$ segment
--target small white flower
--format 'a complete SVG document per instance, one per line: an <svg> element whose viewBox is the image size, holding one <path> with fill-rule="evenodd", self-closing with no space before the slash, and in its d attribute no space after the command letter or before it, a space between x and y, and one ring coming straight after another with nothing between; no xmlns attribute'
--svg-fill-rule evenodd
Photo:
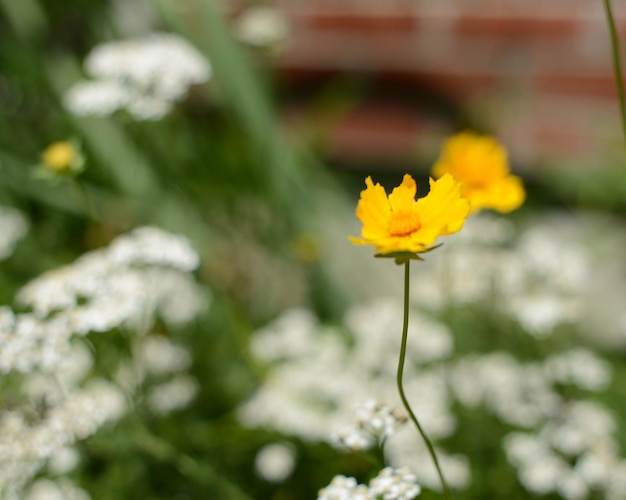
<svg viewBox="0 0 626 500"><path fill-rule="evenodd" d="M90 500L90 495L84 490L72 484L66 480L53 481L49 479L38 479L35 483L31 485L25 497L21 497L25 500Z"/></svg>
<svg viewBox="0 0 626 500"><path fill-rule="evenodd" d="M268 481L274 483L281 483L291 475L295 466L296 456L296 451L294 447L287 443L273 443L267 445L260 449L255 458L255 468L258 475Z"/></svg>
<svg viewBox="0 0 626 500"><path fill-rule="evenodd" d="M336 475L331 481L329 485L318 492L318 500L376 500L371 494L368 487L364 485L358 484L355 478L341 475Z"/></svg>
<svg viewBox="0 0 626 500"><path fill-rule="evenodd" d="M5 206L0 206L0 260L8 258L14 251L16 243L25 236L29 228L29 224L25 216L19 210Z"/></svg>
<svg viewBox="0 0 626 500"><path fill-rule="evenodd" d="M55 451L50 457L48 461L48 469L52 474L59 475L66 474L75 469L80 460L80 455L76 448L67 446Z"/></svg>
<svg viewBox="0 0 626 500"><path fill-rule="evenodd" d="M544 365L547 375L560 383L570 383L587 390L596 391L606 388L610 382L612 373L610 364L589 350L581 348L577 348L550 356L545 360Z"/></svg>
<svg viewBox="0 0 626 500"><path fill-rule="evenodd" d="M274 7L266 6L251 6L244 11L238 20L236 31L238 38L242 41L251 45L261 47L266 47L274 45L285 40L289 36L290 27L284 12Z"/></svg>
<svg viewBox="0 0 626 500"><path fill-rule="evenodd" d="M381 497L385 500L412 500L420 494L421 489L414 475L405 468L398 468L386 467L375 477L370 481L369 485L358 484L355 478L338 475L334 477L328 486L320 490L318 494L318 500L375 500Z"/></svg>
<svg viewBox="0 0 626 500"><path fill-rule="evenodd" d="M556 455L550 453L539 457L535 461L526 463L518 469L518 476L521 482L528 491L537 494L545 495L555 490L559 482L568 469L567 463L562 459Z"/></svg>
<svg viewBox="0 0 626 500"><path fill-rule="evenodd" d="M120 109L126 107L133 98L132 91L122 83L115 80L96 80L94 81L85 81L77 82L65 95L63 100L65 106L69 112L77 116L108 116Z"/></svg>
<svg viewBox="0 0 626 500"><path fill-rule="evenodd" d="M370 491L374 497L382 496L384 500L412 500L420 494L421 488L417 482L416 476L409 471L406 467L395 469L391 467L387 467L380 471L378 475L370 481Z"/></svg>
<svg viewBox="0 0 626 500"><path fill-rule="evenodd" d="M148 405L153 412L158 415L165 415L179 409L186 407L195 397L199 390L199 385L196 379L188 375L178 375L170 380L154 387L150 390L147 396L147 401Z"/></svg>
<svg viewBox="0 0 626 500"><path fill-rule="evenodd" d="M134 358L145 371L150 374L159 375L178 372L185 370L191 365L192 360L191 355L188 350L171 342L167 337L156 335L151 335L140 338L134 347Z"/></svg>
<svg viewBox="0 0 626 500"><path fill-rule="evenodd" d="M158 228L146 226L139 228L119 237L111 243L106 253L112 264L125 266L134 265L152 265L165 266L187 272L195 270L199 264L199 257L186 238L168 233Z"/></svg>
<svg viewBox="0 0 626 500"><path fill-rule="evenodd" d="M134 98L129 100L125 107L133 117L140 121L156 121L161 119L168 115L173 107L171 102L160 97L147 95L139 95Z"/></svg>
<svg viewBox="0 0 626 500"><path fill-rule="evenodd" d="M556 490L565 500L580 500L588 498L589 492L589 487L581 476L574 471L572 471L563 475L557 482L556 486Z"/></svg>
<svg viewBox="0 0 626 500"><path fill-rule="evenodd" d="M378 403L373 399L369 399L364 404L357 407L355 411L355 422L346 427L332 436L333 441L344 447L354 450L362 450L371 448L376 443L381 444L387 438L395 434L397 428L406 422L406 417L398 414L388 407Z"/></svg>
<svg viewBox="0 0 626 500"><path fill-rule="evenodd" d="M269 325L256 331L250 340L250 347L255 356L263 361L269 362L306 357L313 342L319 324L312 312L304 308L295 308L287 311Z"/></svg>
<svg viewBox="0 0 626 500"><path fill-rule="evenodd" d="M545 442L536 436L520 432L514 432L507 435L503 442L505 451L510 462L517 466L532 462L540 458L549 453L549 447Z"/></svg>
<svg viewBox="0 0 626 500"><path fill-rule="evenodd" d="M517 297L511 300L509 306L509 312L518 319L524 328L532 335L538 338L546 338L551 334L554 327L571 319L575 309L571 307L571 302L565 298L547 293L536 293Z"/></svg>

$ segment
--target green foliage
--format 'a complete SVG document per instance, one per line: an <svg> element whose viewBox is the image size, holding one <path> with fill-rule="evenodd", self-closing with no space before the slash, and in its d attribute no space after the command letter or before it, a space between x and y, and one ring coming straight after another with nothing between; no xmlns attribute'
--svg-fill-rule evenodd
<svg viewBox="0 0 626 500"><path fill-rule="evenodd" d="M71 262L88 251L105 246L118 235L140 225L154 225L188 237L202 260L195 277L210 293L210 308L190 323L176 328L159 321L153 331L186 347L193 355L189 372L199 383L199 392L190 406L165 415L155 415L148 406L148 392L159 380L143 381L129 402L126 416L79 443L80 463L68 476L95 499L242 499L298 500L312 497L338 473L366 482L384 466L380 450L369 453L348 453L271 429L248 429L237 420L237 408L265 382L269 368L253 357L249 344L253 333L290 306L307 306L329 322L341 318L349 301L321 254L308 259L293 250L295 241L304 234L322 239L323 225L334 221L319 219L330 197L345 194L341 186L351 174L331 173L300 141L286 138L269 97L272 82L261 79L252 55L231 38L228 21L213 0L155 0L150 5L158 14L154 29L182 33L211 62L214 74L210 82L196 87L161 121L136 121L124 110L107 117L75 117L65 110L62 97L72 83L85 76L80 63L94 46L122 35L104 1L1 0L0 9L0 202L27 213L32 227L13 255L0 264L0 302L20 310L14 295L30 279ZM455 405L459 431L439 444L469 454L473 480L460 499L529 498L502 450L501 439L512 429L484 411ZM547 342L534 342L519 323L484 304L447 307L438 318L454 332L457 352L465 354L511 351L520 361L533 361L572 344L575 328L565 327ZM611 171L587 177L569 175L548 180L530 195L535 210L560 202L623 211L626 192L623 172ZM74 138L80 142L87 166L77 179L51 183L34 175L43 150L50 142ZM95 359L91 375L114 380L120 365L132 357L134 332L122 328L84 338ZM255 457L265 444L287 441L296 451L296 466L287 480L275 484L262 478L255 470ZM596 399L613 408L625 399L623 356L608 354L614 373L614 383ZM0 384L0 410L7 411L19 404L11 389L19 380L4 377ZM619 444L626 450L626 417L619 415ZM425 488L420 499L440 498L439 494ZM349 108L353 102L349 94L338 107ZM389 255L402 262L406 255Z"/></svg>

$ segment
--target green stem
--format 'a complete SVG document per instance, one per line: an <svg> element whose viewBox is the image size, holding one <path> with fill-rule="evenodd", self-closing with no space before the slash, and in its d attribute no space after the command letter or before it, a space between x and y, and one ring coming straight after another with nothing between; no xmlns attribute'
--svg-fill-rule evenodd
<svg viewBox="0 0 626 500"><path fill-rule="evenodd" d="M610 0L604 0L604 5L610 34L614 72L619 99L622 122L622 126L625 140L626 142L626 98L624 88L621 64L621 57L620 53L619 42Z"/></svg>
<svg viewBox="0 0 626 500"><path fill-rule="evenodd" d="M407 339L408 335L409 311L409 295L410 273L410 260L407 260L405 264L404 291L404 307L402 336L398 366L397 377L397 384L399 393L405 408L425 443L432 458L439 476L444 492L445 498L451 500L452 496L443 474L433 446L431 442L422 428L409 403L404 392L403 383L403 373L406 354Z"/></svg>
<svg viewBox="0 0 626 500"><path fill-rule="evenodd" d="M219 489L224 496L222 497L236 500L252 500L236 484L232 483L225 477L206 463L199 463L190 456L177 450L173 445L161 438L151 433L140 423L141 430L135 437L137 443L142 450L158 460L174 465L182 475L202 486L212 486Z"/></svg>
<svg viewBox="0 0 626 500"><path fill-rule="evenodd" d="M71 179L70 181L75 191L80 204L82 207L85 216L90 220L97 221L98 217L90 196L86 188L82 182L78 179Z"/></svg>

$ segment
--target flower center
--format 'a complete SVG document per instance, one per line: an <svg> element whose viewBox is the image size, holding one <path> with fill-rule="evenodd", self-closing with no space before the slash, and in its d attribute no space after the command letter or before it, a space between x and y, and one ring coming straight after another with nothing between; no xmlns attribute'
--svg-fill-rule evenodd
<svg viewBox="0 0 626 500"><path fill-rule="evenodd" d="M393 236L406 236L418 230L421 226L418 215L414 212L405 210L394 213L389 222L388 229L389 234Z"/></svg>

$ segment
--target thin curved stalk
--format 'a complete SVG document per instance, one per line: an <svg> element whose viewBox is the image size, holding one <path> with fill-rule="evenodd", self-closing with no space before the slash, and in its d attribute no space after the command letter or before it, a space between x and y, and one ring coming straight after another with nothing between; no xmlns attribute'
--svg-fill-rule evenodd
<svg viewBox="0 0 626 500"><path fill-rule="evenodd" d="M432 458L441 482L444 493L446 499L451 500L452 496L449 488L443 474L433 446L420 424L411 407L406 397L403 386L403 374L406 352L408 332L409 314L409 296L410 274L410 260L406 260L405 265L404 288L404 302L403 325L402 335L397 375L397 386L401 399L406 410L425 443Z"/></svg>
<svg viewBox="0 0 626 500"><path fill-rule="evenodd" d="M626 145L626 97L624 87L619 42L610 0L604 0L604 4L610 36L612 52L612 56L615 80L620 104L620 109L623 132Z"/></svg>

